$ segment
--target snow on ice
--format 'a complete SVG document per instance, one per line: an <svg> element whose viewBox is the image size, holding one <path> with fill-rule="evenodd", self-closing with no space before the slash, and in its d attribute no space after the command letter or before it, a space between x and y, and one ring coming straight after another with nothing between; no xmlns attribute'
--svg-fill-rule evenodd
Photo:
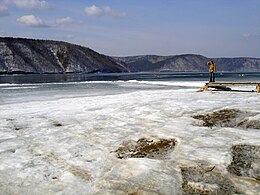
<svg viewBox="0 0 260 195"><path fill-rule="evenodd" d="M203 82L196 82L184 83L185 87L177 82L158 83L120 82L108 82L105 88L98 91L90 91L95 86L106 84L105 82L64 84L66 91L60 88L53 91L52 86L47 84L41 85L10 85L0 86L2 91L14 90L1 98L0 110L0 194L188 194L197 193L220 194L258 194L260 190L259 180L260 176L259 158L260 154L260 132L257 125L260 119L260 96L255 93L215 92L196 92L198 86L203 86ZM233 120L256 121L256 126L237 125L229 126L218 124L207 126L203 125L203 120L194 118L195 115L208 115L223 110L230 110L234 109L251 115L241 115ZM120 159L115 151L125 143L130 143L128 152L135 153L139 139L146 139L145 144L139 149L156 154L166 150L163 143L150 145L161 139L168 140L172 139L176 140L176 144L160 158L150 158L146 156L134 155ZM236 164L237 154L250 155L240 160L248 166L246 170ZM27 93L19 94L17 87L26 87L21 90L31 90ZM75 87L81 87L80 91L75 91ZM55 94L54 98L48 96L48 94ZM89 88L81 88L86 84Z"/></svg>

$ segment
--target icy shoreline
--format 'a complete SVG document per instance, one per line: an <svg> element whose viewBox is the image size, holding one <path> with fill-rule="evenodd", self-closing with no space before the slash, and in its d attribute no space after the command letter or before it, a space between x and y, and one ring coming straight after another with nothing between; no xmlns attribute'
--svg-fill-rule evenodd
<svg viewBox="0 0 260 195"><path fill-rule="evenodd" d="M80 97L74 95L37 101L4 104L0 105L0 194L132 194L180 194L192 188L216 191L227 182L232 193L256 194L260 191L259 180L252 178L230 174L227 169L232 160L232 146L239 144L260 145L260 129L237 127L227 127L215 126L211 128L198 125L201 121L193 118L194 115L211 113L217 110L226 109L235 109L255 113L254 120L260 120L260 105L256 103L260 101L260 96L253 93L212 92L196 93L196 89L191 87L183 89L160 89L131 91L127 93L123 93L89 96L87 89ZM172 151L166 155L164 159L136 158L119 159L115 152L124 141L135 140L150 137L154 138L177 139L176 145ZM214 166L207 179L199 174L204 171L211 170ZM259 178L259 165L255 165L256 174ZM222 183L215 180L219 176L224 178ZM188 174L198 175L193 181ZM126 83L125 85L140 85L135 83ZM197 183L201 180L205 182Z"/></svg>

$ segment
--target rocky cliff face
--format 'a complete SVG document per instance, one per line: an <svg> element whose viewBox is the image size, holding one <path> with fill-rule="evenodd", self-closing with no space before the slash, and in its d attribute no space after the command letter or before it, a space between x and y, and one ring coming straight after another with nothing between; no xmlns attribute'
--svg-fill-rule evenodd
<svg viewBox="0 0 260 195"><path fill-rule="evenodd" d="M114 58L125 63L126 63L128 68L133 72L147 72L170 71L208 71L207 61L212 60L208 58L200 55L186 54L185 55L167 56L160 56L150 55L140 56L118 57ZM213 58L217 65L217 71L249 72L252 71L260 71L260 58Z"/></svg>
<svg viewBox="0 0 260 195"><path fill-rule="evenodd" d="M63 42L54 41L38 40L15 38L0 38L0 73L64 73L87 72L85 73L94 72L124 72L128 71L123 64L124 63L117 62L112 58L98 53L88 48Z"/></svg>

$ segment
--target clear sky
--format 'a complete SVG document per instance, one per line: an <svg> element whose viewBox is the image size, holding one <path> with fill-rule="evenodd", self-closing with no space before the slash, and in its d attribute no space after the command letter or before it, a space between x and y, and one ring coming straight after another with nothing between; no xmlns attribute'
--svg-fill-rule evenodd
<svg viewBox="0 0 260 195"><path fill-rule="evenodd" d="M44 0L0 0L0 36L5 36L61 40L89 47L101 53L109 55L118 56L141 55L146 54L169 55L192 53L204 55L208 57L260 57L260 0Z"/></svg>

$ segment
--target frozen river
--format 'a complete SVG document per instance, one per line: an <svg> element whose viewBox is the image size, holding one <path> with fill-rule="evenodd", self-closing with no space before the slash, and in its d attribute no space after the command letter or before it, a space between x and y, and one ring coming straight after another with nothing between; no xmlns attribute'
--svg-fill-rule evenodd
<svg viewBox="0 0 260 195"><path fill-rule="evenodd" d="M260 95L255 93L241 92L224 92L212 91L200 93L196 92L198 88L204 85L205 81L173 81L169 80L149 81L129 80L131 81L93 81L62 83L14 84L0 84L0 194L130 194L188 194L194 192L207 192L211 194L259 194L260 189L259 185L260 171L259 159L260 155ZM145 144L150 145L159 140L176 140L175 146L167 149L166 145L156 151L142 147L149 155L135 157L137 145L141 143L140 139L146 139ZM246 169L239 167L239 174L231 168L236 152L231 150L236 146L242 146L242 155L244 150L248 150L250 162L244 163L251 166ZM214 125L206 125L197 115L207 115L215 116L218 111L228 117L222 120L216 119ZM126 151L132 154L119 159L118 148L129 147Z"/></svg>

